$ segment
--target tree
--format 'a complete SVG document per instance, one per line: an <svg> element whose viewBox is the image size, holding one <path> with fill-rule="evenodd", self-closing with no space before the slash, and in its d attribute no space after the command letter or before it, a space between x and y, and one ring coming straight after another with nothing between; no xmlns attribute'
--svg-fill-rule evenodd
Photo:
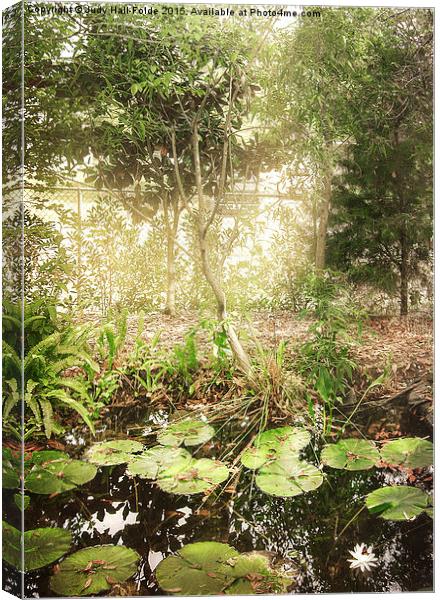
<svg viewBox="0 0 440 600"><path fill-rule="evenodd" d="M267 74L263 83L269 90L266 108L266 122L271 127L270 140L276 134L279 164L290 165L292 186L298 186L298 179L308 178L307 196L311 201L312 226L314 231L312 254L316 269L323 269L325 265L326 243L329 216L331 207L332 183L339 159L344 151L344 146L356 127L355 118L348 108L352 91L359 73L366 71L364 52L373 28L374 9L334 9L324 8L319 19L307 19L279 34L266 58Z"/></svg>
<svg viewBox="0 0 440 600"><path fill-rule="evenodd" d="M408 313L409 283L420 274L420 266L430 260L432 245L432 17L431 11L406 11L396 14L387 10L378 14L378 34L371 38L367 59L371 67L368 73L364 72L353 94L351 109L358 122L347 158L341 162L343 172L339 178L333 200L334 207L331 218L333 231L330 238L332 264L349 272L354 280L368 282L392 292L399 288L401 316Z"/></svg>

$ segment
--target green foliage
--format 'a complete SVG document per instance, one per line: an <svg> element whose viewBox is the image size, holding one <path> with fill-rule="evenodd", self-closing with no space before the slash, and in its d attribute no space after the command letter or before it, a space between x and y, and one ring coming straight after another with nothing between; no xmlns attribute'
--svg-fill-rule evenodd
<svg viewBox="0 0 440 600"><path fill-rule="evenodd" d="M101 466L110 466L122 464L130 462L135 457L133 456L143 450L143 445L139 442L132 440L113 440L109 441L96 443L87 450L85 457L91 463Z"/></svg>
<svg viewBox="0 0 440 600"><path fill-rule="evenodd" d="M2 447L2 487L6 489L17 489L20 485L21 461L13 456L12 451L6 447Z"/></svg>
<svg viewBox="0 0 440 600"><path fill-rule="evenodd" d="M372 32L370 44L364 48L364 69L360 70L348 104L351 117L356 124L345 155L340 160L340 175L336 178L331 219L332 233L329 240L330 264L347 273L353 281L369 284L400 298L401 315L407 314L411 283L417 288L426 281L424 266L430 267L432 259L433 178L432 155L433 108L432 101L432 63L433 59L432 12L423 10L411 15L403 13L383 21L380 30Z"/></svg>
<svg viewBox="0 0 440 600"><path fill-rule="evenodd" d="M318 396L324 407L324 432L330 431L334 406L336 402L342 402L357 366L351 355L351 348L362 330L363 314L352 301L349 289L330 272L322 273L312 273L305 279L304 294L307 304L301 315L313 319L308 329L310 338L298 349L297 368L308 384ZM352 329L356 328L356 338Z"/></svg>
<svg viewBox="0 0 440 600"><path fill-rule="evenodd" d="M414 487L396 485L380 488L367 495L365 503L367 507L372 514L376 514L382 518L395 521L409 520L419 515L423 512L429 510L429 496L424 491Z"/></svg>
<svg viewBox="0 0 440 600"><path fill-rule="evenodd" d="M381 448L381 457L384 462L391 465L397 465L401 467L411 469L425 467L433 464L433 445L431 441L418 438L403 438L388 442Z"/></svg>
<svg viewBox="0 0 440 600"><path fill-rule="evenodd" d="M60 567L50 580L50 587L55 594L63 596L84 596L95 595L111 589L112 585L122 583L135 574L140 557L136 551L123 546L102 545L82 549L71 555L61 563Z"/></svg>
<svg viewBox="0 0 440 600"><path fill-rule="evenodd" d="M156 446L146 450L141 454L134 456L128 461L126 473L130 476L135 476L148 479L156 479L160 471L168 468L177 464L186 466L191 462L192 458L188 451L182 448L173 448L161 446Z"/></svg>
<svg viewBox="0 0 440 600"><path fill-rule="evenodd" d="M45 436L49 438L54 430L59 430L60 426L54 415L56 407L66 407L77 412L93 433L94 427L89 415L87 404L92 402L89 381L99 369L89 352L87 341L89 329L68 325L61 328L56 317L55 309L49 304L45 306L44 301L38 301L24 307L24 314L25 337L24 341L25 354L22 362L20 358L21 351L18 341L21 328L19 318L20 306L6 305L7 313L5 338L10 340L17 349L3 340L3 369L8 378L3 403L3 417L5 426L16 417L14 412L22 398L17 384L21 379L22 369L24 373L24 386L23 394L24 402L33 417L26 423L44 429ZM83 373L77 377L66 377L63 372L70 367L80 367Z"/></svg>
<svg viewBox="0 0 440 600"><path fill-rule="evenodd" d="M71 490L91 480L95 477L97 471L95 466L81 461L62 457L47 460L41 463L35 464L25 477L25 488L32 493L48 495L52 494L56 494Z"/></svg>
<svg viewBox="0 0 440 600"><path fill-rule="evenodd" d="M321 460L324 464L337 469L345 469L351 471L363 470L372 468L379 460L380 456L374 444L370 441L359 439L343 439L334 444L329 444L324 447L321 454Z"/></svg>
<svg viewBox="0 0 440 600"><path fill-rule="evenodd" d="M60 300L61 295L67 291L74 264L66 246L64 235L57 228L55 222L43 219L26 209L22 214L18 211L3 221L3 264L4 294L15 304L20 301L21 279L23 269L25 278L24 297L28 305L41 298L51 298L53 303ZM21 241L22 234L24 243L23 256Z"/></svg>
<svg viewBox="0 0 440 600"><path fill-rule="evenodd" d="M320 470L313 465L302 461L289 459L285 457L265 465L258 470L255 481L257 486L264 492L270 495L285 497L293 497L309 491L316 490L323 482L323 476Z"/></svg>
<svg viewBox="0 0 440 600"><path fill-rule="evenodd" d="M271 567L267 556L257 552L241 554L226 544L215 542L198 542L184 546L175 555L169 556L160 563L156 570L156 578L163 591L176 595L187 596L191 595L248 594L284 592L290 581Z"/></svg>
<svg viewBox="0 0 440 600"><path fill-rule="evenodd" d="M203 458L201 459L192 459L189 463L184 460L160 470L158 475L157 482L160 488L169 493L190 495L208 491L216 485L226 480L229 475L229 469L220 461Z"/></svg>
<svg viewBox="0 0 440 600"><path fill-rule="evenodd" d="M184 419L184 420L172 423L159 433L157 437L159 443L165 446L179 446L183 444L186 446L193 446L200 445L208 441L214 436L215 432L214 428L207 423L199 420L191 419Z"/></svg>
<svg viewBox="0 0 440 600"><path fill-rule="evenodd" d="M70 532L63 529L51 527L35 529L24 532L24 535L14 527L3 521L2 523L3 557L6 562L14 566L17 570L26 572L35 570L41 568L54 562L69 551L72 541L72 537ZM23 566L22 545L24 550L24 564Z"/></svg>

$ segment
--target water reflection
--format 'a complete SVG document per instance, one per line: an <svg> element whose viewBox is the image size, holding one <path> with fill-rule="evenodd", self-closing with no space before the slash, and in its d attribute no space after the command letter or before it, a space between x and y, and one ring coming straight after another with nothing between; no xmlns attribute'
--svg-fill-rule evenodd
<svg viewBox="0 0 440 600"><path fill-rule="evenodd" d="M25 529L53 526L71 530L73 538L73 550L100 544L123 544L138 551L142 558L135 581L114 592L120 594L161 595L154 578L154 569L164 557L191 542L214 540L227 543L244 552L255 550L268 552L278 565L295 574L294 591L306 593L341 592L384 592L426 590L432 589L432 521L425 513L410 522L391 522L370 515L366 509L360 511L366 494L381 486L408 483L405 473L382 469L353 473L328 469L322 486L313 492L289 499L271 497L262 493L255 486L252 473L244 469L235 496L224 494L219 498L198 496L186 497L166 494L153 484L141 480L136 483L124 474L124 466L99 470L95 479L82 488L52 498L34 495L25 514ZM349 550L361 542L372 546L380 564L367 578L348 568ZM49 581L52 569L48 567L26 575L26 597L51 596ZM13 501L13 491L5 491L5 519L19 528L21 514ZM17 595L18 573L5 564L3 573L5 590ZM418 483L430 489L432 472L428 469ZM76 438L69 450L79 452L81 444ZM312 461L317 448L310 448L307 458ZM158 424L166 415L158 415Z"/></svg>

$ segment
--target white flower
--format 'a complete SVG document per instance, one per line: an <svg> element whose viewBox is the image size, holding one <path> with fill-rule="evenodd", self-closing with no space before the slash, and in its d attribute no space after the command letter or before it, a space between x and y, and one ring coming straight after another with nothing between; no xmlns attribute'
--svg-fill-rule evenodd
<svg viewBox="0 0 440 600"><path fill-rule="evenodd" d="M351 569L360 569L361 572L370 571L371 568L377 567L377 559L375 555L372 551L372 547L367 547L364 543L356 545L353 551L349 551L353 558L348 560Z"/></svg>

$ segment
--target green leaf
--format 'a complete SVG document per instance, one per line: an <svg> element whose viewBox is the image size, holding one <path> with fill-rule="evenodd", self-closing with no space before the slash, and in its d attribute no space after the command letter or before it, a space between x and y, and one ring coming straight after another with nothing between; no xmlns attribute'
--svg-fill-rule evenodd
<svg viewBox="0 0 440 600"><path fill-rule="evenodd" d="M257 469L262 466L269 461L277 458L277 452L269 448L260 448L250 447L243 452L240 458L242 464L246 467L250 469Z"/></svg>
<svg viewBox="0 0 440 600"><path fill-rule="evenodd" d="M30 571L38 569L52 563L69 551L71 544L71 533L61 528L42 528L26 531L23 536L24 550L24 557L25 571ZM22 570L21 541L21 532L12 526L3 521L3 556L4 560L19 570Z"/></svg>
<svg viewBox="0 0 440 600"><path fill-rule="evenodd" d="M6 489L14 489L20 487L21 461L14 458L10 449L8 448L2 448L2 487Z"/></svg>
<svg viewBox="0 0 440 600"><path fill-rule="evenodd" d="M193 446L205 443L213 437L216 431L208 424L202 421L193 419L186 419L186 420L176 423L171 424L163 431L158 434L157 439L160 444L167 446L179 446L183 444L187 446Z"/></svg>
<svg viewBox="0 0 440 600"><path fill-rule="evenodd" d="M95 466L83 461L75 460L57 459L35 465L27 475L25 481L25 488L31 492L38 494L51 494L64 492L70 490L91 480L95 477L97 470Z"/></svg>
<svg viewBox="0 0 440 600"><path fill-rule="evenodd" d="M68 454L64 452L57 450L43 450L41 451L34 451L31 456L30 462L36 465L40 465L49 461L61 459L69 460L70 458Z"/></svg>
<svg viewBox="0 0 440 600"><path fill-rule="evenodd" d="M265 448L278 451L281 447L286 450L298 451L300 450L309 444L311 438L310 434L307 430L303 429L286 426L265 431L257 435L254 441L254 446L257 448Z"/></svg>
<svg viewBox="0 0 440 600"><path fill-rule="evenodd" d="M21 493L18 493L14 494L14 501L16 505L19 509L21 511L22 509L25 510L29 507L30 501L30 497L26 495L22 495Z"/></svg>
<svg viewBox="0 0 440 600"><path fill-rule="evenodd" d="M324 464L337 469L343 469L351 471L364 470L370 469L379 461L380 457L379 453L374 444L370 441L359 439L346 439L338 441L336 444L330 444L325 446L321 454L321 459Z"/></svg>
<svg viewBox="0 0 440 600"><path fill-rule="evenodd" d="M283 497L292 497L318 488L323 483L323 476L320 470L310 464L298 460L294 462L280 459L262 467L258 472L256 476L256 485L264 492L268 494Z"/></svg>
<svg viewBox="0 0 440 600"><path fill-rule="evenodd" d="M386 443L382 448L381 453L382 460L388 464L393 465L398 465L407 468L418 468L428 466L433 464L433 446L432 442L417 437L415 438L403 438Z"/></svg>
<svg viewBox="0 0 440 600"><path fill-rule="evenodd" d="M112 585L116 583L122 583L135 574L140 557L137 552L132 549L122 546L103 545L83 549L71 555L61 563L58 571L50 580L50 588L56 594L62 596L84 596L95 595L111 589Z"/></svg>
<svg viewBox="0 0 440 600"><path fill-rule="evenodd" d="M143 452L142 454L132 457L128 463L126 473L130 476L137 476L148 479L156 479L160 469L165 469L174 465L181 465L183 468L191 462L192 458L187 450L180 448L173 448L161 446L156 446Z"/></svg>
<svg viewBox="0 0 440 600"><path fill-rule="evenodd" d="M172 594L186 596L197 595L250 594L279 591L285 591L286 578L281 577L278 573L270 568L268 559L265 555L255 552L241 555L232 547L223 543L207 541L189 544L180 549L177 554L166 558L159 564L156 570L156 578L162 590Z"/></svg>
<svg viewBox="0 0 440 600"><path fill-rule="evenodd" d="M429 496L423 491L415 487L403 486L389 486L375 490L366 496L366 505L371 513L376 514L385 519L396 521L407 520L417 516L427 509L429 504Z"/></svg>
<svg viewBox="0 0 440 600"><path fill-rule="evenodd" d="M128 463L134 458L133 455L142 451L144 447L140 442L129 440L113 440L111 441L99 442L90 447L86 452L85 455L86 460L100 466L110 466Z"/></svg>
<svg viewBox="0 0 440 600"><path fill-rule="evenodd" d="M84 421L87 425L92 433L95 434L94 426L91 420L87 410L81 403L76 400L72 398L63 390L55 390L47 393L47 398L56 398L71 408L72 408L82 417Z"/></svg>
<svg viewBox="0 0 440 600"><path fill-rule="evenodd" d="M209 459L192 459L188 462L183 464L179 464L165 468L159 472L157 482L160 488L167 492L178 494L194 494L203 492L208 490L215 485L225 481L229 475L229 469L222 462Z"/></svg>

